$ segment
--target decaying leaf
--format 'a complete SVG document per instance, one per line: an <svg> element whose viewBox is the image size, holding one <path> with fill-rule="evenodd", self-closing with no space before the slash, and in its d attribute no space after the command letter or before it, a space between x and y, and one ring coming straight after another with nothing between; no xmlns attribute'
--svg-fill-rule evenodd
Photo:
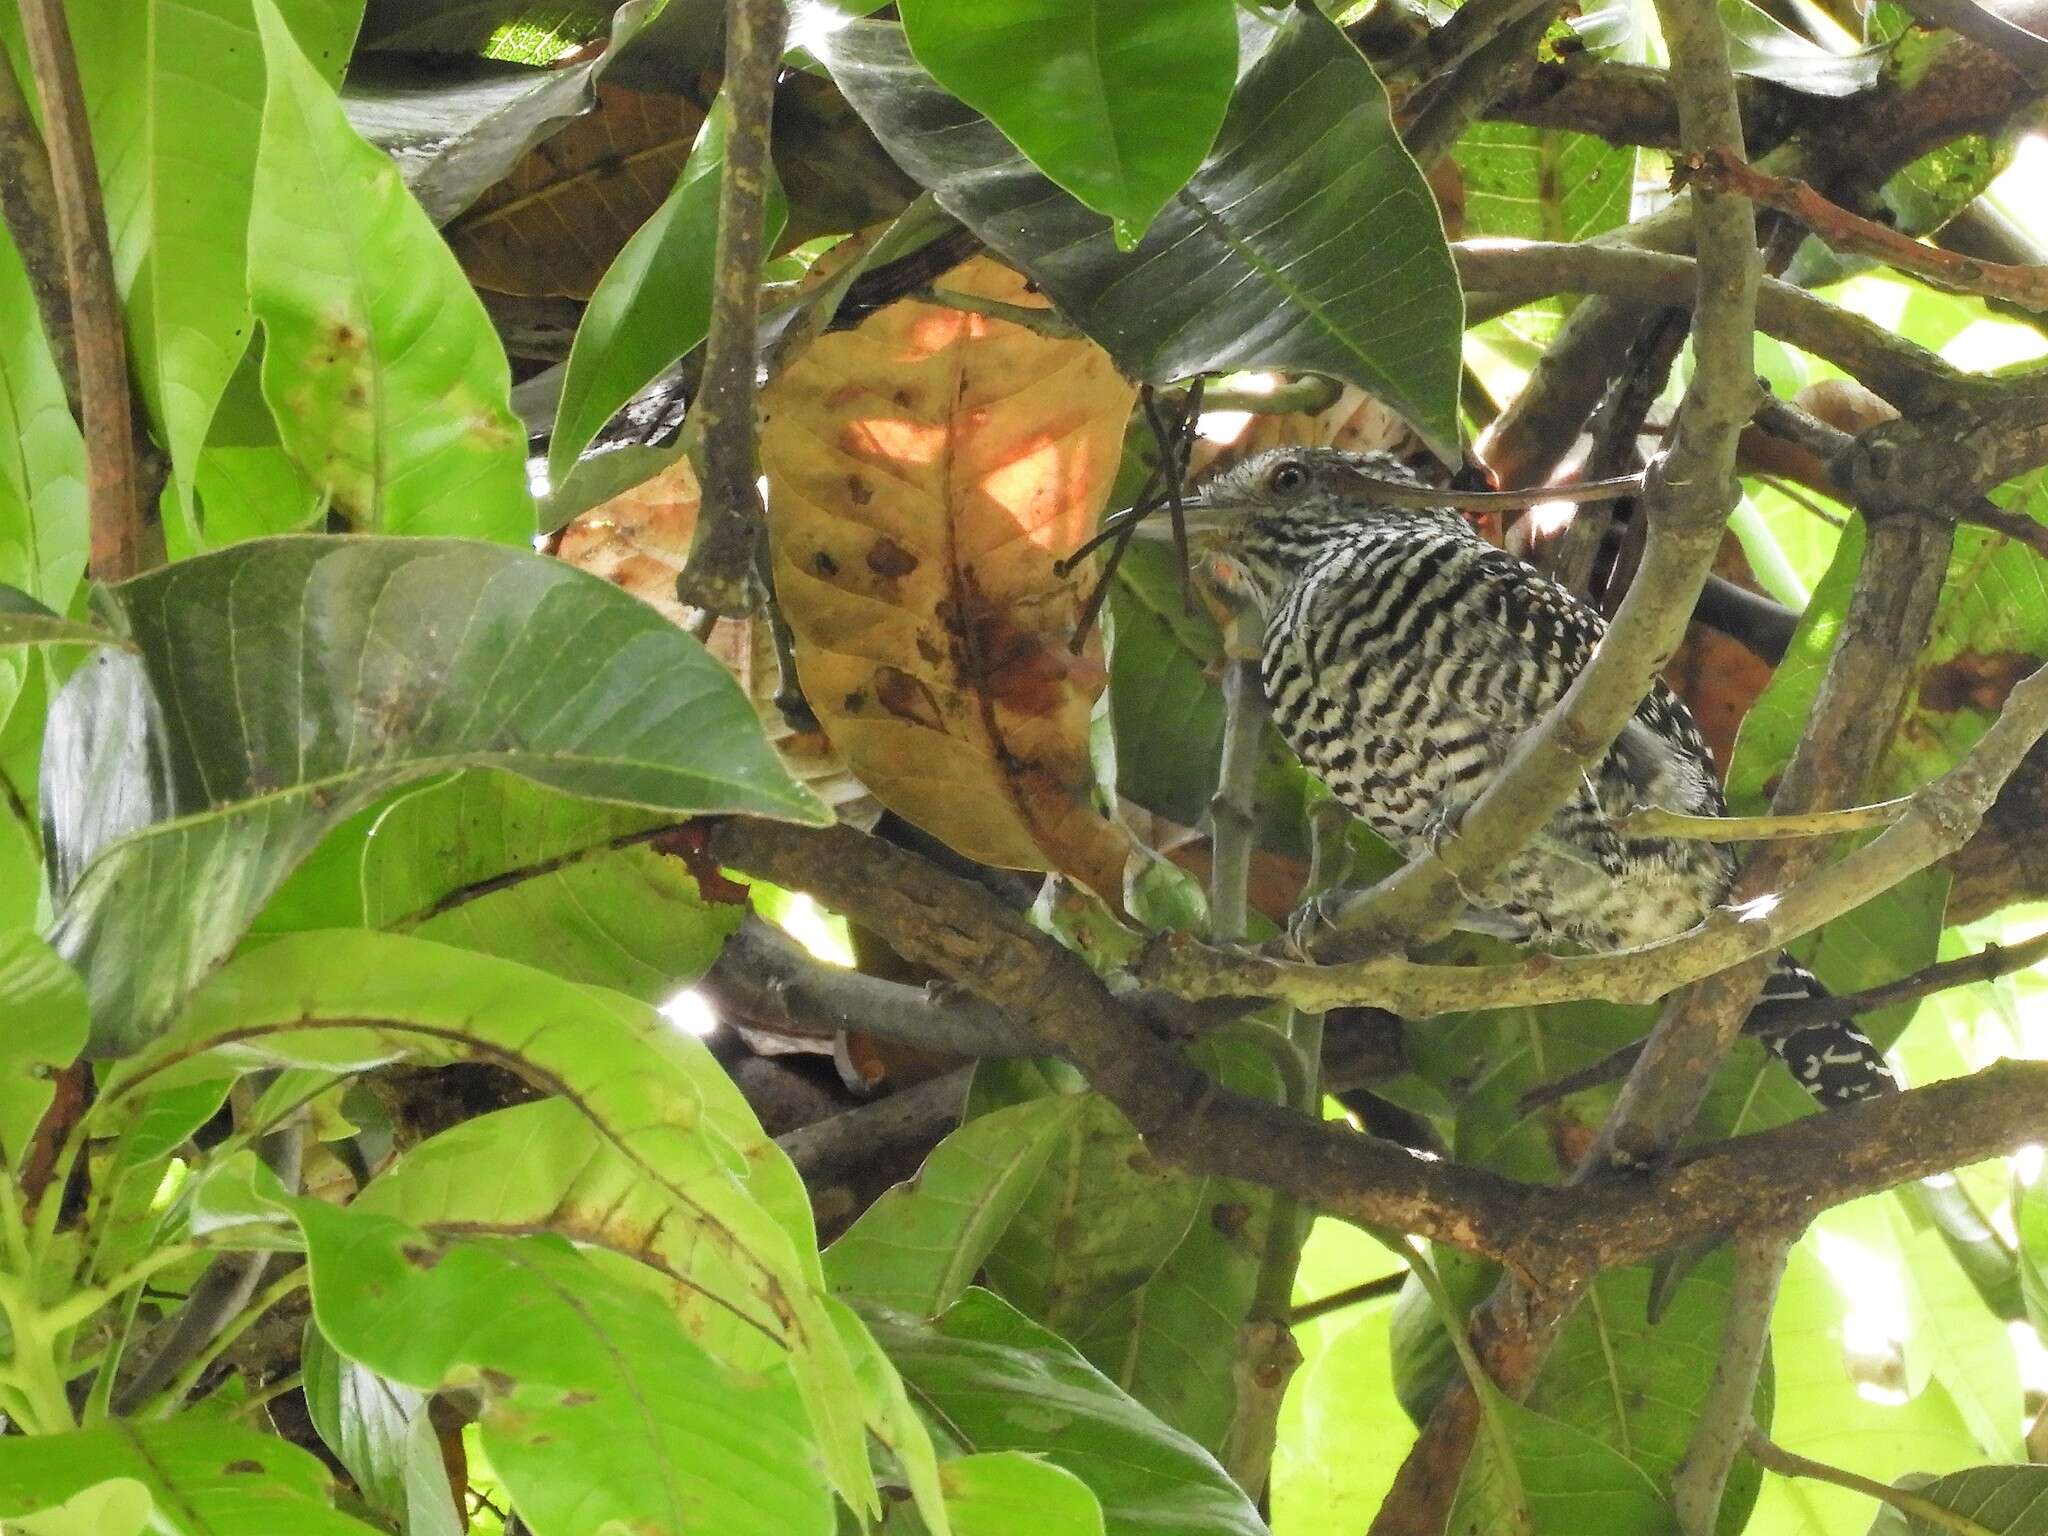
<svg viewBox="0 0 2048 1536"><path fill-rule="evenodd" d="M1335 401L1322 411L1248 415L1234 433L1226 436L1216 429L1232 426L1231 413L1215 413L1205 424L1205 435L1198 439L1190 456L1190 477L1199 480L1274 446L1293 445L1333 447L1360 452L1388 451L1401 456L1427 452L1421 440L1394 411L1356 385L1344 384Z"/></svg>
<svg viewBox="0 0 2048 1536"><path fill-rule="evenodd" d="M447 228L445 234L467 273L480 288L523 296L586 299L627 238L659 207L676 180L703 118L698 109L680 96L646 93L601 83L598 108L537 146Z"/></svg>
<svg viewBox="0 0 2048 1536"><path fill-rule="evenodd" d="M564 528L557 551L559 557L616 585L653 606L681 626L695 630L701 613L676 601L675 580L687 557L700 502L698 484L686 458L649 480L581 514ZM880 808L849 772L821 730L794 731L775 702L781 675L767 624L721 618L706 637L706 648L733 673L754 704L766 734L794 777L832 806L841 819L869 826Z"/></svg>
<svg viewBox="0 0 2048 1536"><path fill-rule="evenodd" d="M1089 713L1106 680L1095 645L1069 655L1085 575L1061 580L1053 565L1092 531L1114 474L1134 392L1092 342L1049 339L1003 321L905 301L817 342L770 386L763 399L762 456L769 477L776 592L797 638L797 666L806 696L838 750L881 802L976 860L1009 867L1062 870L1111 901L1120 900L1126 836L1090 806ZM1042 304L1021 277L980 257L950 272L941 286L1014 304Z"/></svg>

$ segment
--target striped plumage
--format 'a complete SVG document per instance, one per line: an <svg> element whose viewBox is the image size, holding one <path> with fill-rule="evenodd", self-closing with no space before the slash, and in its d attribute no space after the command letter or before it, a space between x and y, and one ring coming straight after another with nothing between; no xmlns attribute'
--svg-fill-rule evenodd
<svg viewBox="0 0 2048 1536"><path fill-rule="evenodd" d="M1405 855L1414 856L1450 827L1499 771L1518 734L1539 720L1588 661L1606 628L1601 616L1524 562L1486 542L1454 511L1374 506L1355 474L1423 484L1392 457L1289 447L1262 454L1210 480L1199 498L1211 528L1198 538L1203 577L1264 622L1261 673L1277 726L1305 763L1349 809ZM1648 804L1697 815L1726 813L1707 746L1687 708L1660 682L1582 788L1478 898L1469 925L1519 940L1567 940L1597 950L1633 947L1684 932L1728 894L1735 863L1727 848L1707 841L1623 836L1618 827L1629 810ZM1897 1086L1876 1047L1848 1024L1825 1024L1766 1039L1816 1098L1832 1103L1870 1097ZM1786 957L1766 995L1813 996L1820 983Z"/></svg>

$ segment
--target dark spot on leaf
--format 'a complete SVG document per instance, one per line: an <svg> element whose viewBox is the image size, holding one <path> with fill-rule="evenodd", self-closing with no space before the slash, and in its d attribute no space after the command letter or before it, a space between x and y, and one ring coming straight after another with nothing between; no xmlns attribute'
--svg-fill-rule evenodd
<svg viewBox="0 0 2048 1536"><path fill-rule="evenodd" d="M1212 1225L1223 1235L1233 1237L1242 1232L1249 1221L1252 1213L1249 1205L1242 1202L1221 1202L1212 1207L1211 1214Z"/></svg>
<svg viewBox="0 0 2048 1536"><path fill-rule="evenodd" d="M363 339L361 333L349 324L342 322L335 325L332 332L332 338L337 348L352 349L359 347Z"/></svg>
<svg viewBox="0 0 2048 1536"><path fill-rule="evenodd" d="M928 664L936 666L942 659L945 652L927 635L920 633L916 639L916 647L921 658Z"/></svg>
<svg viewBox="0 0 2048 1536"><path fill-rule="evenodd" d="M1964 652L1928 672L1919 687L1918 702L1922 708L1939 714L1967 710L1988 714L1997 712L2014 686L2040 665L2039 657L2012 651Z"/></svg>
<svg viewBox="0 0 2048 1536"><path fill-rule="evenodd" d="M859 474L848 474L846 483L849 498L855 506L867 506L873 499L873 490Z"/></svg>
<svg viewBox="0 0 2048 1536"><path fill-rule="evenodd" d="M846 713L856 714L862 711L866 706L867 698L864 692L856 690L845 695L843 702L843 708Z"/></svg>
<svg viewBox="0 0 2048 1536"><path fill-rule="evenodd" d="M907 409L913 408L916 403L916 397L913 391L907 388L899 388L894 391L892 398L898 406Z"/></svg>
<svg viewBox="0 0 2048 1536"><path fill-rule="evenodd" d="M812 566L819 576L829 578L837 575L840 568L831 555L821 549L813 557Z"/></svg>
<svg viewBox="0 0 2048 1536"><path fill-rule="evenodd" d="M231 1475L263 1474L266 1470L261 1462L251 1459L240 1459L224 1464L223 1473Z"/></svg>
<svg viewBox="0 0 2048 1536"><path fill-rule="evenodd" d="M877 670L875 688L876 696L882 707L900 718L910 720L934 730L943 730L943 716L936 698L925 683L896 668L885 666Z"/></svg>
<svg viewBox="0 0 2048 1536"><path fill-rule="evenodd" d="M900 578L915 570L920 563L917 557L885 535L877 539L866 554L866 563L872 572L887 579Z"/></svg>
<svg viewBox="0 0 2048 1536"><path fill-rule="evenodd" d="M564 1408L574 1408L588 1405L598 1400L596 1394L580 1391L572 1391L564 1394L560 1401L560 1406Z"/></svg>
<svg viewBox="0 0 2048 1536"><path fill-rule="evenodd" d="M493 1368L486 1367L481 1370L479 1378L486 1392L493 1397L509 1396L516 1388L518 1384L516 1378Z"/></svg>
<svg viewBox="0 0 2048 1536"><path fill-rule="evenodd" d="M444 1254L437 1249L423 1244L408 1243L401 1246L400 1251L401 1256L409 1265L424 1271L431 1271L442 1261Z"/></svg>

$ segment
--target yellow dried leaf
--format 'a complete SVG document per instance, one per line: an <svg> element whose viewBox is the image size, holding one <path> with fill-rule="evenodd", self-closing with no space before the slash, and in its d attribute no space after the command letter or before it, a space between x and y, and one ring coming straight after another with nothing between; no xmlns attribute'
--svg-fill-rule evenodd
<svg viewBox="0 0 2048 1536"><path fill-rule="evenodd" d="M611 582L695 633L702 614L676 601L675 580L687 558L701 499L695 474L686 459L580 515L564 528L556 549L558 558ZM732 673L752 700L766 735L794 776L817 794L843 819L864 827L872 824L880 808L834 753L822 730L793 731L776 702L781 673L766 622L720 619L705 638L706 649Z"/></svg>
<svg viewBox="0 0 2048 1536"><path fill-rule="evenodd" d="M1058 870L1120 904L1126 836L1091 806L1089 712L1107 680L1094 641L1078 658L1068 652L1086 579L1057 577L1053 565L1092 531L1113 478L1134 391L1092 342L1048 339L1009 323L906 301L816 342L768 387L762 403L762 437L778 598L796 635L799 680L835 747L881 802L970 857L1004 867ZM943 286L1012 304L1043 304L1018 275L983 257L950 272Z"/></svg>
<svg viewBox="0 0 2048 1536"><path fill-rule="evenodd" d="M597 108L529 151L511 171L446 228L446 236L472 281L482 288L520 296L587 299L621 247L666 198L682 168L701 122L702 113L680 96L639 92L601 83Z"/></svg>

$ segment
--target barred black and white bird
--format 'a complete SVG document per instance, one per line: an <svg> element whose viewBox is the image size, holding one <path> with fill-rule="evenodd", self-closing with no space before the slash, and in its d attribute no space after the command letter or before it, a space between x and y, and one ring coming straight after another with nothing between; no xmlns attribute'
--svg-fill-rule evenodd
<svg viewBox="0 0 2048 1536"><path fill-rule="evenodd" d="M1606 621L1559 584L1484 539L1454 510L1377 505L1362 477L1425 485L1392 456L1285 447L1257 455L1203 485L1192 513L1200 577L1263 625L1261 676L1276 725L1307 767L1398 852L1413 857L1443 835L1499 772L1518 734L1537 723L1590 660ZM1703 816L1727 812L1706 743L1686 706L1660 682L1577 793L1478 898L1467 925L1520 941L1568 940L1598 951L1638 946L1686 931L1730 893L1733 855L1716 842L1625 834L1622 819L1645 804ZM1866 1099L1897 1089L1876 1046L1848 1023L1824 1023L1763 1037L1809 1092L1824 1104ZM1784 956L1765 997L1809 997L1823 991L1811 973Z"/></svg>

